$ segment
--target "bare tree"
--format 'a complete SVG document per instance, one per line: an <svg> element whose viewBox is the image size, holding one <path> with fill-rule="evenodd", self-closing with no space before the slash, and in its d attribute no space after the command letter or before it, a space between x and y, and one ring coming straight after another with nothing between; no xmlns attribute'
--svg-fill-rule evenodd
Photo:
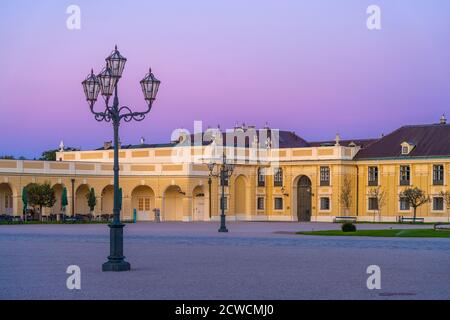
<svg viewBox="0 0 450 320"><path fill-rule="evenodd" d="M349 176L350 175L345 175L341 189L340 202L344 208L347 216L352 203L352 182Z"/></svg>
<svg viewBox="0 0 450 320"><path fill-rule="evenodd" d="M450 192L448 191L441 191L440 196L442 196L444 200L444 204L445 203L448 215L448 221L450 224Z"/></svg>
<svg viewBox="0 0 450 320"><path fill-rule="evenodd" d="M419 188L415 187L413 188L406 188L401 194L402 198L403 196L409 204L413 209L414 213L413 220L415 223L416 219L417 208L426 203L430 201L430 199L428 195L422 190Z"/></svg>
<svg viewBox="0 0 450 320"><path fill-rule="evenodd" d="M376 202L376 208L374 208L374 220L375 222L375 217L378 210L378 214L380 218L381 216L381 212L386 203L386 192L380 187L382 186L379 186L370 190L369 189L368 195L370 198L374 198Z"/></svg>

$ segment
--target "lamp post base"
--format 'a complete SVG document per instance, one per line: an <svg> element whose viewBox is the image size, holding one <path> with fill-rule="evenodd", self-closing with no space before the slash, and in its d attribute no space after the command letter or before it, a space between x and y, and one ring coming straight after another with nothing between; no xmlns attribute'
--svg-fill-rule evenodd
<svg viewBox="0 0 450 320"><path fill-rule="evenodd" d="M114 260L109 257L108 257L110 260L106 262L102 265L102 271L105 272L113 272L130 271L131 266L130 263L127 262L123 260Z"/></svg>
<svg viewBox="0 0 450 320"><path fill-rule="evenodd" d="M226 217L223 212L220 217L220 229L219 227L218 232L228 232L228 229L226 227Z"/></svg>
<svg viewBox="0 0 450 320"><path fill-rule="evenodd" d="M110 231L110 254L108 257L108 261L102 265L102 271L106 272L110 271L115 272L126 271L130 271L130 263L128 263L123 255L123 229L124 225L120 223L114 222L109 225Z"/></svg>

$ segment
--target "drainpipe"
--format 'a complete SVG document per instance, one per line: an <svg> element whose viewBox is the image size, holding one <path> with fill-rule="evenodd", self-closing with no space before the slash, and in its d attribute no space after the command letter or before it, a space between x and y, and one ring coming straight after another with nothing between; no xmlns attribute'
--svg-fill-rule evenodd
<svg viewBox="0 0 450 320"><path fill-rule="evenodd" d="M71 182L72 190L71 190L72 195L71 204L72 217L74 217L74 205L75 203L74 198L75 194L74 193L74 189L75 179L73 178L72 177Z"/></svg>
<svg viewBox="0 0 450 320"><path fill-rule="evenodd" d="M359 168L357 164L356 166L356 173L357 178L356 185L356 216L359 216Z"/></svg>

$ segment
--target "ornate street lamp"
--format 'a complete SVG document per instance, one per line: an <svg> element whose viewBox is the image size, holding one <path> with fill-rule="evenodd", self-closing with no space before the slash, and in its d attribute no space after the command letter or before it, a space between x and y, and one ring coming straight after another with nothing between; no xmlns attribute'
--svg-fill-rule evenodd
<svg viewBox="0 0 450 320"><path fill-rule="evenodd" d="M112 122L114 133L114 192L113 221L109 224L110 230L110 254L107 261L102 266L102 271L126 271L130 270L130 264L126 261L123 255L123 225L120 220L120 205L121 203L119 185L119 159L118 155L119 143L119 126L122 119L126 122L134 121L142 121L150 111L158 90L160 83L150 71L140 83L144 94L144 98L147 103L147 109L142 112L135 112L126 106L119 106L118 91L118 83L122 75L127 59L121 55L116 46L115 49L106 60L106 67L96 77L92 71L82 83L87 101L91 111L97 121L101 121ZM94 105L100 92L105 100L104 111L100 112L94 111ZM114 93L114 98L111 106L109 102L110 98Z"/></svg>
<svg viewBox="0 0 450 320"><path fill-rule="evenodd" d="M217 232L228 232L228 229L226 227L225 204L225 182L232 174L234 170L234 164L227 164L226 161L225 149L224 147L222 159L222 163L219 166L219 172L214 174L214 170L217 164L213 162L208 163L209 174L209 178L208 182L211 187L211 177L219 177L221 185L221 204L220 227ZM210 195L211 198L211 192Z"/></svg>

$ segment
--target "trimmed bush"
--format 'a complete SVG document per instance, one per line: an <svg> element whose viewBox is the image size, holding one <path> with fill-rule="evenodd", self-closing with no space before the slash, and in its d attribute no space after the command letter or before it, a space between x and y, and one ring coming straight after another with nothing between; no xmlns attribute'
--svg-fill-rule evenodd
<svg viewBox="0 0 450 320"><path fill-rule="evenodd" d="M356 230L356 226L351 222L346 222L342 224L341 228L343 232L355 232Z"/></svg>

